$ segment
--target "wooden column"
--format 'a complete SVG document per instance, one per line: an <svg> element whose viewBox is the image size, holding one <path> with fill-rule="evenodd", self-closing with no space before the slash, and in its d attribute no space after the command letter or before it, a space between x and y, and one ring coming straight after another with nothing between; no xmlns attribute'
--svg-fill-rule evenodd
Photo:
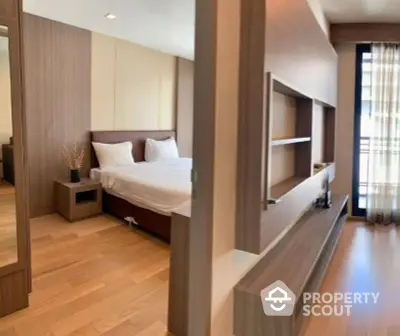
<svg viewBox="0 0 400 336"><path fill-rule="evenodd" d="M24 104L24 80L22 42L22 24L21 20L22 10L22 0L3 0L0 4L0 25L8 27L11 86L12 116L13 122L14 156L14 163L16 202L16 213L18 260L17 262L0 268L0 317L14 312L28 306L28 293L31 287L30 260L30 242L29 235L28 202L26 134L26 124Z"/></svg>

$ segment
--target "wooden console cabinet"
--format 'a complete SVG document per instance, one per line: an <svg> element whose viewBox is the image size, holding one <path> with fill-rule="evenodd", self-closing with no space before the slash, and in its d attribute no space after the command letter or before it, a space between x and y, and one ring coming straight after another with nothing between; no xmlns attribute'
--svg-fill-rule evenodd
<svg viewBox="0 0 400 336"><path fill-rule="evenodd" d="M347 204L348 196L332 196L332 207L328 209L313 208L306 212L287 234L281 239L275 247L262 258L259 262L239 283L235 289L235 336L295 336L299 334L306 321L302 307L303 293L309 292L317 292L321 283L338 241L342 228L347 217ZM296 296L295 306L293 315L288 317L278 316L268 316L264 313L260 292L278 280L283 281Z"/></svg>

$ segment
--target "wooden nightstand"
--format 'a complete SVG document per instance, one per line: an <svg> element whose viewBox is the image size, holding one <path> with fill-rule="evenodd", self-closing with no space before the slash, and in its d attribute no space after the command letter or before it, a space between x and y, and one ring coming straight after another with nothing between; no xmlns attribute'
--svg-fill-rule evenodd
<svg viewBox="0 0 400 336"><path fill-rule="evenodd" d="M59 180L55 182L55 199L56 211L68 220L72 222L93 216L101 214L102 210L102 188L100 183L83 177L79 183L72 183L65 181Z"/></svg>

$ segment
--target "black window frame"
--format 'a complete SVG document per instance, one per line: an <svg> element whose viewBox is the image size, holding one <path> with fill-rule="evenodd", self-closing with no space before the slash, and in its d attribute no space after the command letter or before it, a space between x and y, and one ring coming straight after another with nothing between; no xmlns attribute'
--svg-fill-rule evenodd
<svg viewBox="0 0 400 336"><path fill-rule="evenodd" d="M371 44L357 44L356 47L355 81L355 96L354 119L353 148L353 167L352 190L352 216L359 217L366 217L366 210L362 208L359 208L359 186L360 182L359 178L360 158L361 136L361 125L362 103L362 73L363 53L371 53Z"/></svg>

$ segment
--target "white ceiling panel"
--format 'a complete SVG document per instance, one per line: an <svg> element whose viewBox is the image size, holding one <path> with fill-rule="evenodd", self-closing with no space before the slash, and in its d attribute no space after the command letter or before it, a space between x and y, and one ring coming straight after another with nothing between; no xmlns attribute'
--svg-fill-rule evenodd
<svg viewBox="0 0 400 336"><path fill-rule="evenodd" d="M160 51L190 59L194 59L194 42L195 0L23 0L24 11L33 14L72 25L134 42ZM108 12L118 16L113 21L104 17Z"/></svg>
<svg viewBox="0 0 400 336"><path fill-rule="evenodd" d="M363 22L367 23L371 22L390 23L400 23L400 0L320 0L323 9L329 21L333 23L358 23Z"/></svg>

